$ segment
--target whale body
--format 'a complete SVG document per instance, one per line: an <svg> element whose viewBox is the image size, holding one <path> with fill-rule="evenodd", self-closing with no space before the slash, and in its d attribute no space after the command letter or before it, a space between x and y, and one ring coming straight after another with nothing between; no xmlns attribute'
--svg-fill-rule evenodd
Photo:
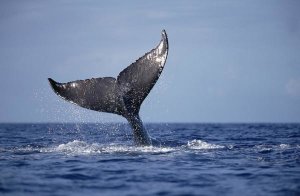
<svg viewBox="0 0 300 196"><path fill-rule="evenodd" d="M164 29L161 34L161 40L155 48L148 52L126 68L120 72L117 78L109 77L95 78L83 80L78 80L65 83L59 83L48 77L48 79L52 88L56 94L65 100L82 107L92 110L116 114L120 115L126 118L131 126L133 131L134 141L136 145L144 146L147 145L152 145L152 140L144 127L139 115L141 105L159 78L167 60L169 44L166 32Z"/></svg>

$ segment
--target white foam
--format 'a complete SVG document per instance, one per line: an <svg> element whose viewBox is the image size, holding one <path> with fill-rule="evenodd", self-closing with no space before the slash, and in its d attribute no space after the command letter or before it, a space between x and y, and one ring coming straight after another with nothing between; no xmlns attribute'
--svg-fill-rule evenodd
<svg viewBox="0 0 300 196"><path fill-rule="evenodd" d="M267 145L261 144L263 145L256 145L255 147L258 151L259 152L273 151L272 150L278 151L287 150L291 148L291 145L287 144L271 145Z"/></svg>
<svg viewBox="0 0 300 196"><path fill-rule="evenodd" d="M116 152L135 152L152 153L165 153L170 152L175 150L175 149L168 147L161 147L147 146L143 147L127 146L108 146L103 148L104 152L109 152L107 153Z"/></svg>
<svg viewBox="0 0 300 196"><path fill-rule="evenodd" d="M281 144L278 146L282 149L286 149L290 148L290 145L286 144Z"/></svg>
<svg viewBox="0 0 300 196"><path fill-rule="evenodd" d="M100 145L96 143L90 144L87 143L83 141L75 140L74 141L66 143L67 144L61 144L56 147L43 149L40 151L45 152L59 152L71 155L87 155L91 154L112 153L167 153L175 150L174 148L166 147L156 147L152 146L142 147L128 146L115 144L105 145Z"/></svg>
<svg viewBox="0 0 300 196"><path fill-rule="evenodd" d="M221 145L212 144L199 140L195 140L197 139L190 141L188 141L187 147L191 149L203 150L208 149L221 149L226 147Z"/></svg>
<svg viewBox="0 0 300 196"><path fill-rule="evenodd" d="M69 154L89 154L98 153L99 151L100 150L98 145L96 144L89 144L85 142L77 140L75 140L66 144L61 144L55 149L59 152L63 152Z"/></svg>

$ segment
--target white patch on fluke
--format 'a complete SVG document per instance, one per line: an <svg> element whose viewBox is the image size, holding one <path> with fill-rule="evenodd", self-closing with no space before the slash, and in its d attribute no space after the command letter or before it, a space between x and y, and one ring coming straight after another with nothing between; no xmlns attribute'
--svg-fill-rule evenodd
<svg viewBox="0 0 300 196"><path fill-rule="evenodd" d="M157 54L156 61L156 62L160 63L160 67L163 67L165 63L167 55L167 52L165 52L162 56L163 51L164 43L162 40L156 50L156 56Z"/></svg>
<svg viewBox="0 0 300 196"><path fill-rule="evenodd" d="M158 51L159 56L162 52L164 43L165 42L161 41L157 49Z"/></svg>
<svg viewBox="0 0 300 196"><path fill-rule="evenodd" d="M74 88L78 85L76 83L72 83L71 86L72 87Z"/></svg>

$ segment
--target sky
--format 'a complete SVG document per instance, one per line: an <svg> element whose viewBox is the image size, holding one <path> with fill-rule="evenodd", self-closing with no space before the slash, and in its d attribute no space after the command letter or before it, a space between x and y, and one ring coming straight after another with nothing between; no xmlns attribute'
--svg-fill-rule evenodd
<svg viewBox="0 0 300 196"><path fill-rule="evenodd" d="M210 0L180 1L113 1L68 0L56 1L20 1L1 0L0 8L0 122L127 122L121 117L113 114L101 113L81 108L62 100L54 94L46 79L50 77L60 82L66 82L81 79L109 76L116 77L118 73L148 51L155 47L160 40L161 29L165 29L169 38L169 55L161 77L142 105L140 115L144 122L222 122L300 122L300 1L287 0L215 1Z"/></svg>

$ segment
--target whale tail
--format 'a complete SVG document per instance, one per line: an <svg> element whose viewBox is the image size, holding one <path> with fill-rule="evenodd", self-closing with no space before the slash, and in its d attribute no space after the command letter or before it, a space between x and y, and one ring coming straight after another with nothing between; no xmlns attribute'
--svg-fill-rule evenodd
<svg viewBox="0 0 300 196"><path fill-rule="evenodd" d="M136 143L141 144L147 144L151 143L150 138L147 133L143 128L141 121L139 117L139 112L141 105L157 81L164 67L167 58L169 45L168 44L168 39L165 30L163 30L161 40L157 46L157 47L148 52L126 68L120 72L117 78L109 77L95 78L83 80L79 80L66 83L59 83L50 78L48 78L50 84L55 93L62 98L72 103L88 109L95 110L95 111L112 113L120 115L126 118L132 126Z"/></svg>

